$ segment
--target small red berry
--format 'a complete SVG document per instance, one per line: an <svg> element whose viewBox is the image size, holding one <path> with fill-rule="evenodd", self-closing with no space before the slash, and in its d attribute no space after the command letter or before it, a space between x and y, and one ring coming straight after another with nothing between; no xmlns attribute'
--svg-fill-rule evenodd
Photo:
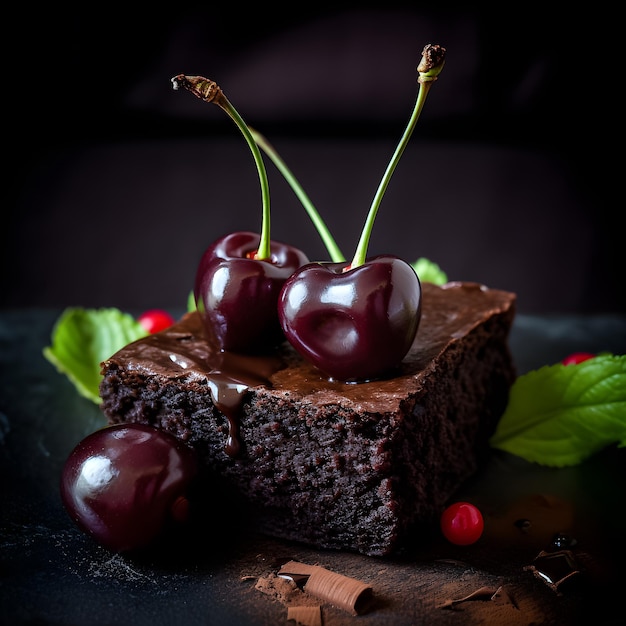
<svg viewBox="0 0 626 626"><path fill-rule="evenodd" d="M148 333L153 334L165 329L176 323L174 319L170 314L163 310L159 309L152 309L143 313L138 317L138 321Z"/></svg>
<svg viewBox="0 0 626 626"><path fill-rule="evenodd" d="M585 352L578 352L570 354L560 362L564 365L574 365L590 359L595 357L596 355L591 353Z"/></svg>
<svg viewBox="0 0 626 626"><path fill-rule="evenodd" d="M465 502L457 502L446 508L441 515L440 522L441 531L447 540L454 544L463 546L475 543L482 535L484 528L484 522L483 517L479 509L471 503Z"/></svg>

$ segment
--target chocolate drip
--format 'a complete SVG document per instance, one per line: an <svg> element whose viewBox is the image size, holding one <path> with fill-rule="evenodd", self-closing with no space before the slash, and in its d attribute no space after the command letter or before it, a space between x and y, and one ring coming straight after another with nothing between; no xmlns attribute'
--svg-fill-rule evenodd
<svg viewBox="0 0 626 626"><path fill-rule="evenodd" d="M124 349L137 362L137 367L141 370L141 363L150 363L150 370L178 377L182 375L206 380L214 406L226 417L228 425L228 436L223 450L232 458L241 455L240 420L242 407L246 394L250 388L261 386L272 387L271 376L286 365L278 353L258 356L232 353L221 351L214 343L207 340L199 316L194 313L188 313L176 326L176 330L154 334L128 346ZM205 340L198 350L195 340L201 334ZM115 354L110 360L115 360Z"/></svg>
<svg viewBox="0 0 626 626"><path fill-rule="evenodd" d="M240 455L242 447L240 435L240 415L245 395L250 388L261 385L271 387L270 377L273 372L283 366L280 360L275 356L249 356L219 351L214 345L211 350L211 354L215 357L215 364L207 376L210 392L214 405L227 418L229 431L224 450L230 457L236 457Z"/></svg>
<svg viewBox="0 0 626 626"><path fill-rule="evenodd" d="M224 449L227 454L232 457L238 457L241 451L241 443L239 435L240 431L240 412L243 401L243 398L249 387L248 385L242 384L230 379L227 374L213 371L209 373L208 382L213 402L215 406L226 418L228 422L228 437Z"/></svg>

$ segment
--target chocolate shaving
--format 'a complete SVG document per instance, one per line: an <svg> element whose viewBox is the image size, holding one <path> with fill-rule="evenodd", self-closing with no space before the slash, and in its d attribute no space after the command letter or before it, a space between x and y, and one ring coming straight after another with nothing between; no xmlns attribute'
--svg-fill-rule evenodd
<svg viewBox="0 0 626 626"><path fill-rule="evenodd" d="M439 608L450 608L456 605L464 602L480 600L485 601L491 601L498 604L507 604L512 605L515 609L519 609L516 602L509 592L502 586L496 588L484 586L464 597L458 599L448 600L443 603Z"/></svg>
<svg viewBox="0 0 626 626"><path fill-rule="evenodd" d="M320 566L306 564L294 561L290 561L281 567L278 573L279 576L299 577L309 576L304 586L304 591L320 599L346 611L354 615L359 615L365 612L372 598L373 592L372 587L356 579L335 573Z"/></svg>
<svg viewBox="0 0 626 626"><path fill-rule="evenodd" d="M288 607L287 620L293 620L297 626L322 626L321 607L317 606L313 607L305 606L291 606L293 607Z"/></svg>
<svg viewBox="0 0 626 626"><path fill-rule="evenodd" d="M502 586L500 586L490 599L497 604L510 605L519 611L519 607L516 600L506 588Z"/></svg>
<svg viewBox="0 0 626 626"><path fill-rule="evenodd" d="M580 575L581 571L575 558L573 553L569 550L561 550L554 552L542 551L535 558L531 565L524 567L524 570L529 570L540 580L546 584L554 591L558 593L561 587Z"/></svg>

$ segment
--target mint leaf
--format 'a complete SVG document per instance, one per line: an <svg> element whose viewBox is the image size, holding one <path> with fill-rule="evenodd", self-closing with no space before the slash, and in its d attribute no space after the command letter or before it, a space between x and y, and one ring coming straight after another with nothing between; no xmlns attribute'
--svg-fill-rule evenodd
<svg viewBox="0 0 626 626"><path fill-rule="evenodd" d="M543 367L518 377L511 389L509 403L490 441L492 446L541 465L560 467L576 465L605 447L616 443L621 447L626 447L626 355L600 355L576 365L557 364Z"/></svg>
<svg viewBox="0 0 626 626"><path fill-rule="evenodd" d="M61 315L54 326L51 339L51 345L43 349L43 356L57 368L59 372L67 376L81 395L97 404L100 404L99 389L101 378L100 364L131 341L147 335L145 330L134 317L114 308L94 309L68 308Z"/></svg>
<svg viewBox="0 0 626 626"><path fill-rule="evenodd" d="M442 285L448 282L448 279L446 273L442 271L439 265L423 257L421 257L413 263L411 265L422 282L428 282L437 285Z"/></svg>

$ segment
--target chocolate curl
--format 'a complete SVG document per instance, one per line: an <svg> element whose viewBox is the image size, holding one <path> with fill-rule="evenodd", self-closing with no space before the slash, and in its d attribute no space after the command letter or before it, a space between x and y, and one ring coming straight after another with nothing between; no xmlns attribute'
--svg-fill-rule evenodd
<svg viewBox="0 0 626 626"><path fill-rule="evenodd" d="M288 607L287 621L293 620L299 626L322 626L321 610L319 606L314 607L294 606L292 607Z"/></svg>
<svg viewBox="0 0 626 626"><path fill-rule="evenodd" d="M319 566L306 564L294 561L290 561L281 567L278 575L303 576L309 576L304 586L304 591L322 600L340 608L354 615L358 615L364 613L373 593L372 587L360 581L331 571Z"/></svg>

